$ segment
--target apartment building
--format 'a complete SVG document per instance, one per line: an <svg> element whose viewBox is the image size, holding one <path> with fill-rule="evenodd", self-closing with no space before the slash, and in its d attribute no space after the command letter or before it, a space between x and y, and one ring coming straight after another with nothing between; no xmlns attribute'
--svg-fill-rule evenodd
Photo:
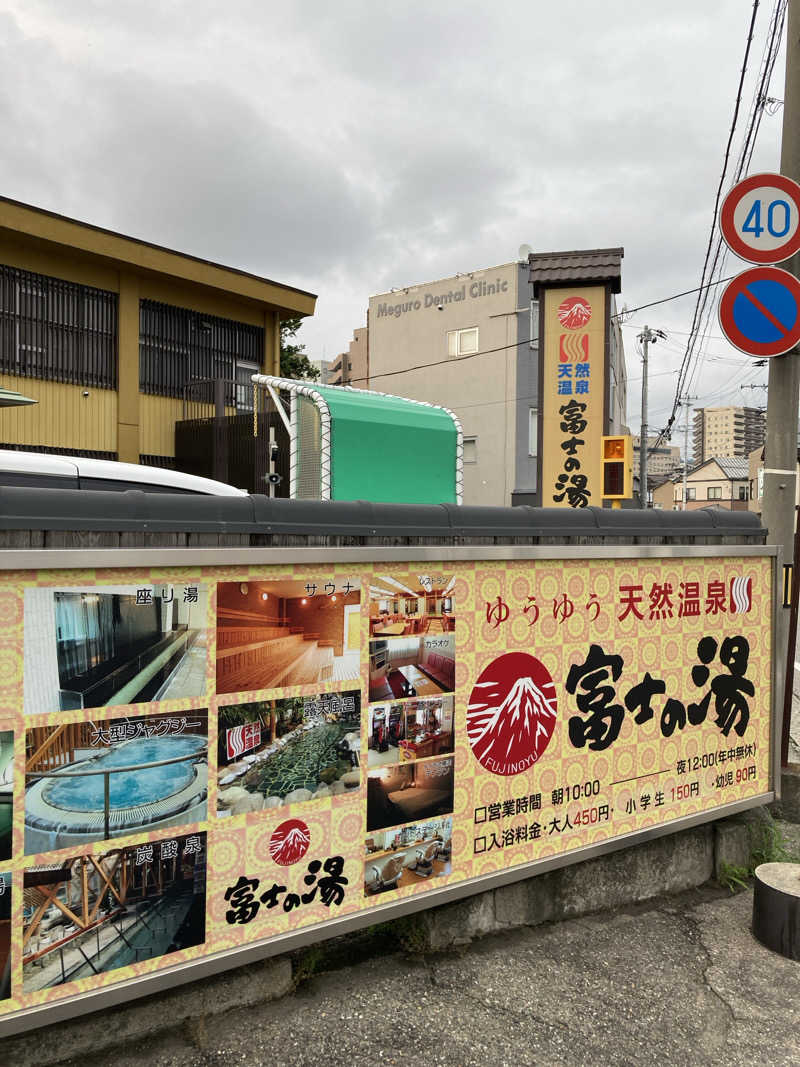
<svg viewBox="0 0 800 1067"><path fill-rule="evenodd" d="M717 456L746 458L751 451L764 443L766 432L766 414L764 410L752 407L720 407L716 408L696 408L693 417L693 461L695 466Z"/></svg>

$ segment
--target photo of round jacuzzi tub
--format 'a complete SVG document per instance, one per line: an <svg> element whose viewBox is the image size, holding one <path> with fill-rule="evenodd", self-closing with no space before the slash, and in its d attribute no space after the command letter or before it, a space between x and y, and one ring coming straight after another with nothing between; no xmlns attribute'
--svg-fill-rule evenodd
<svg viewBox="0 0 800 1067"><path fill-rule="evenodd" d="M190 825L207 819L208 736L207 711L176 715L30 728L26 733L25 853L29 855L171 826Z"/></svg>
<svg viewBox="0 0 800 1067"><path fill-rule="evenodd" d="M219 707L218 712L218 767L217 816L223 817L276 808L356 791L361 785L360 757L361 739L360 714L360 692L354 691Z"/></svg>

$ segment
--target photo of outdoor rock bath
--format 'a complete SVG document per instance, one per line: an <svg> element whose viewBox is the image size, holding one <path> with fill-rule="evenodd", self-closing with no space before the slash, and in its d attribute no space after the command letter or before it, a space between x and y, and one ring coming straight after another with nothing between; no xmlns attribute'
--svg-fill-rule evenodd
<svg viewBox="0 0 800 1067"><path fill-rule="evenodd" d="M371 705L368 710L368 767L370 768L450 753L454 748L453 716L455 698L451 695L438 698L412 699L400 702Z"/></svg>
<svg viewBox="0 0 800 1067"><path fill-rule="evenodd" d="M418 636L371 640L369 646L369 702L373 702L411 697L426 697L453 692L455 685L455 636L451 633L439 636Z"/></svg>
<svg viewBox="0 0 800 1067"><path fill-rule="evenodd" d="M218 693L232 693L338 681L356 681L360 670L360 592L358 580L337 578L327 581L323 578L303 581L239 582L218 583L217 592L217 639L216 688Z"/></svg>
<svg viewBox="0 0 800 1067"><path fill-rule="evenodd" d="M452 818L431 820L395 829L375 832L365 840L364 891L367 896L405 887L452 873L451 858Z"/></svg>
<svg viewBox="0 0 800 1067"><path fill-rule="evenodd" d="M358 790L361 783L360 754L360 692L354 691L223 706L218 708L218 772L217 815L223 817L285 806Z"/></svg>
<svg viewBox="0 0 800 1067"><path fill-rule="evenodd" d="M368 772L367 812L367 831L373 831L453 813L454 761L452 757L444 760L431 760L380 768Z"/></svg>
<svg viewBox="0 0 800 1067"><path fill-rule="evenodd" d="M24 709L26 714L103 707L204 696L207 688L207 588L202 585L133 586L125 585L74 589L30 588L25 591L24 618Z"/></svg>
<svg viewBox="0 0 800 1067"><path fill-rule="evenodd" d="M171 826L186 826L206 820L208 787L208 712L204 710L33 727L26 730L25 799L25 852L29 855Z"/></svg>
<svg viewBox="0 0 800 1067"><path fill-rule="evenodd" d="M49 865L29 867L24 873L23 954L23 990L28 992L71 982L204 943L205 939L206 834L198 833L115 849L98 856L74 856Z"/></svg>
<svg viewBox="0 0 800 1067"><path fill-rule="evenodd" d="M452 631L455 626L455 611L452 591L455 584L455 576L422 575L414 578L409 576L405 581L383 574L369 587L370 637L408 636L413 634L444 633Z"/></svg>

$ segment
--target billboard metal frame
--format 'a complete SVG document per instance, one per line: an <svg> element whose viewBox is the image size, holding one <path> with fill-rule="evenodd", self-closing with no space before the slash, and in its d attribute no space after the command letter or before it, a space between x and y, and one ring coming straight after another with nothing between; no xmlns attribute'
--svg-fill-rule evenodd
<svg viewBox="0 0 800 1067"><path fill-rule="evenodd" d="M705 545L576 546L444 545L380 546L345 548L309 548L51 549L0 551L0 577L4 571L149 566L250 566L288 564L440 561L614 559L749 557L771 557L773 590L772 633L770 788L764 793L595 844L476 877L343 917L173 966L110 986L66 997L54 1003L24 1009L0 1019L0 1039L149 995L325 940L514 883L539 874L595 858L761 806L780 797L780 744L782 700L776 699L786 670L783 654L773 646L780 600L776 594L782 561L780 546L723 544Z"/></svg>

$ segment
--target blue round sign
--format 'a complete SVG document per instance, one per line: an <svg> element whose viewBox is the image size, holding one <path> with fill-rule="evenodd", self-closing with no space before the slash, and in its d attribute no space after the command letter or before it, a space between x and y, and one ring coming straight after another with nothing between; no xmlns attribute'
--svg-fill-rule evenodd
<svg viewBox="0 0 800 1067"><path fill-rule="evenodd" d="M773 267L756 267L743 272L730 282L723 293L719 307L719 321L726 338L738 349L748 354L762 358L783 354L797 345L800 340L800 283L789 272Z"/></svg>

